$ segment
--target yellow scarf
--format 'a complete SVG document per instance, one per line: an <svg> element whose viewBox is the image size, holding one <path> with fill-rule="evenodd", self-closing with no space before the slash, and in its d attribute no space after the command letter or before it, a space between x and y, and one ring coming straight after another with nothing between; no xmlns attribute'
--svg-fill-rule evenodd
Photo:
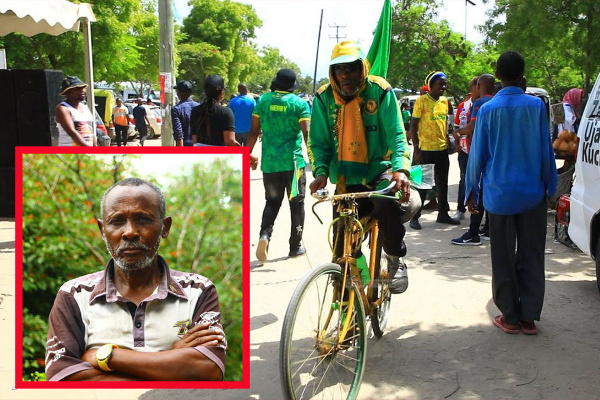
<svg viewBox="0 0 600 400"><path fill-rule="evenodd" d="M359 174L366 178L369 160L368 155L368 148L365 129L361 109L364 100L359 96L366 86L366 78L369 66L367 62L363 62L363 71L361 79L361 83L357 95L348 101L345 100L337 83L330 72L330 80L336 105L340 106L335 116L334 133L338 140L338 153L339 171L338 180L345 181L344 177L348 175L355 176Z"/></svg>

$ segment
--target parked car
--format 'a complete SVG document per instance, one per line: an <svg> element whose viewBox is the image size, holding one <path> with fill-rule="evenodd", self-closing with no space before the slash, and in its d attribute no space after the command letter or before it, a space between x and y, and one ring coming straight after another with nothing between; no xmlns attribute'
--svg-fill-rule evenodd
<svg viewBox="0 0 600 400"><path fill-rule="evenodd" d="M417 98L421 96L418 94L412 94L410 95L406 95L402 97L400 97L398 101L400 105L405 103L409 106L409 110L413 111L412 110L413 108Z"/></svg>
<svg viewBox="0 0 600 400"><path fill-rule="evenodd" d="M150 125L148 129L147 139L152 139L156 137L160 137L161 133L162 120L161 111L160 107L143 104L142 106L146 109L148 118ZM133 110L137 105L137 103L125 103L124 105L128 108L129 112L129 120L128 137L135 137L138 133L135 126L135 121L133 117Z"/></svg>
<svg viewBox="0 0 600 400"><path fill-rule="evenodd" d="M579 140L575 162L575 177L570 195L564 195L560 197L557 208L557 223L567 227L569 239L581 250L595 260L596 274L598 290L600 291L600 101L600 74L599 74L585 108L577 134Z"/></svg>
<svg viewBox="0 0 600 400"><path fill-rule="evenodd" d="M109 126L112 116L112 111L116 104L117 95L110 89L94 89L95 107L103 122L105 126Z"/></svg>

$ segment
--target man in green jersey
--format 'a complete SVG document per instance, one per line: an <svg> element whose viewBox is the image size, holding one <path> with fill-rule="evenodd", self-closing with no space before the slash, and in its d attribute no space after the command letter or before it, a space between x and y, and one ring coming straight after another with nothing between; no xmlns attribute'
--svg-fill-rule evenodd
<svg viewBox="0 0 600 400"><path fill-rule="evenodd" d="M391 293L403 293L408 287L407 269L401 258L407 253L403 240L405 232L404 224L421 205L418 194L410 196L410 154L398 104L391 87L383 78L369 75L370 67L357 43L352 41L345 41L336 45L332 53L329 76L330 82L319 89L313 103L308 151L315 180L310 184L311 194L326 186L328 177L336 185L336 193L347 193L373 190L384 181L392 181L396 183L394 191L402 190L400 202L378 199L359 202L359 215L371 212L378 220L383 237L383 247L388 260L389 276L393 278L390 284ZM411 201L406 210L398 204Z"/></svg>
<svg viewBox="0 0 600 400"><path fill-rule="evenodd" d="M305 254L305 250L301 246L301 242L304 223L304 201L306 181L304 169L306 163L302 154L302 139L307 140L310 121L310 109L307 102L293 93L298 86L295 73L289 69L280 69L272 83L273 91L265 94L260 98L252 114L252 124L248 143L251 153L262 128L262 169L266 203L263 213L259 241L256 253L257 259L262 262L267 260L269 243L273 230L273 225L278 214L285 192L287 192L290 206L291 220L290 247L289 256L293 257ZM253 169L256 167L257 157L251 156Z"/></svg>

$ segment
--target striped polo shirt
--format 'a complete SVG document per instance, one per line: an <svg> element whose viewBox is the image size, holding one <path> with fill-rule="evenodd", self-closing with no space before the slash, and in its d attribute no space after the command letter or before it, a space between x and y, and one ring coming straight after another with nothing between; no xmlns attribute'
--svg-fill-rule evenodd
<svg viewBox="0 0 600 400"><path fill-rule="evenodd" d="M224 375L227 343L220 320L221 316L216 288L210 280L198 274L170 270L162 257L158 256L158 264L162 274L161 282L152 294L137 305L121 296L114 283L114 260L110 260L104 270L68 281L59 290L49 317L49 328L45 364L47 380L57 381L80 371L93 368L90 364L81 360L82 353L91 348L98 348L105 344L115 344L122 348L146 352L154 352L168 350L195 324L210 323L210 329L223 336L223 340L213 347L198 346L194 348L217 364Z"/></svg>

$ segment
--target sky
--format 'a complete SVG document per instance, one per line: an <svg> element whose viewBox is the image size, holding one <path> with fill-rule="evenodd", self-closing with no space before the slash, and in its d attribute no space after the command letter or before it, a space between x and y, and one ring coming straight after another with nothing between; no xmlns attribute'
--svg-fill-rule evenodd
<svg viewBox="0 0 600 400"><path fill-rule="evenodd" d="M263 22L263 26L256 31L256 42L259 47L270 46L278 48L282 55L298 65L303 75L314 76L321 10L323 10L323 18L317 68L317 80L327 76L329 58L336 43L336 29L333 25L346 25L339 28L339 36L346 38L341 40L358 40L366 54L371 44L373 35L383 4L382 0L239 0L239 2L251 5L258 16ZM439 18L447 20L454 31L465 34L465 0L444 0ZM484 5L481 0L472 0L477 6L468 5L467 16L467 39L476 43L482 42L482 38L474 26L485 22L485 11L490 8L490 4ZM188 0L174 0L176 11L182 18L189 13Z"/></svg>
<svg viewBox="0 0 600 400"><path fill-rule="evenodd" d="M209 164L218 158L229 160L229 165L236 170L242 170L243 159L242 155L215 154L144 154L136 158L131 160L134 170L142 172L141 176L142 178L150 176L154 177L161 185L168 185L172 178L168 175L187 175L191 173L191 166L197 163Z"/></svg>

